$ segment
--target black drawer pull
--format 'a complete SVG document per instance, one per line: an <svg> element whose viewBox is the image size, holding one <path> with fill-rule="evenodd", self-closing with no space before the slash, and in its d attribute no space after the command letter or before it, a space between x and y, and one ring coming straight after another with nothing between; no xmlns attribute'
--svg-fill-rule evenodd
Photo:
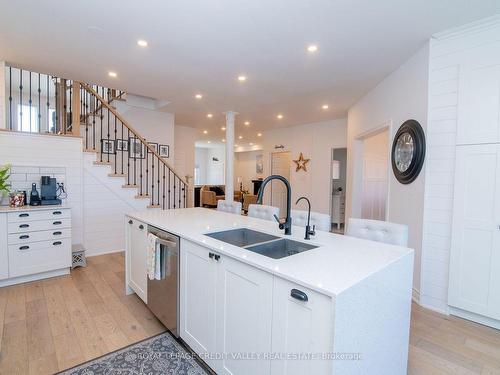
<svg viewBox="0 0 500 375"><path fill-rule="evenodd" d="M60 215L63 213L60 211L55 211L54 210L53 215Z"/></svg>
<svg viewBox="0 0 500 375"><path fill-rule="evenodd" d="M55 231L57 232L53 232L53 234L54 236L59 235L63 234L62 233L61 231Z"/></svg>
<svg viewBox="0 0 500 375"><path fill-rule="evenodd" d="M141 225L139 225L139 229L142 230L144 229L144 227L141 223Z"/></svg>
<svg viewBox="0 0 500 375"><path fill-rule="evenodd" d="M20 227L18 228L27 228L31 225L27 224L22 224L18 226Z"/></svg>
<svg viewBox="0 0 500 375"><path fill-rule="evenodd" d="M209 253L209 258L213 259L215 254L210 252Z"/></svg>
<svg viewBox="0 0 500 375"><path fill-rule="evenodd" d="M292 298L294 298L301 301L306 302L308 301L308 297L307 294L297 289L292 289L290 294Z"/></svg>
<svg viewBox="0 0 500 375"><path fill-rule="evenodd" d="M134 221L130 220L129 219L128 224L133 224L133 222Z"/></svg>
<svg viewBox="0 0 500 375"><path fill-rule="evenodd" d="M27 246L22 246L18 248L20 249L18 250L27 250L31 247Z"/></svg>
<svg viewBox="0 0 500 375"><path fill-rule="evenodd" d="M19 214L18 217L29 217L29 214L27 213L21 213L23 214Z"/></svg>
<svg viewBox="0 0 500 375"><path fill-rule="evenodd" d="M57 246L62 244L62 242L61 241L57 241L52 244L55 246Z"/></svg>
<svg viewBox="0 0 500 375"><path fill-rule="evenodd" d="M214 257L217 262L220 258L220 255L215 254Z"/></svg>
<svg viewBox="0 0 500 375"><path fill-rule="evenodd" d="M31 237L28 235L22 235L18 238L21 239L27 239Z"/></svg>
<svg viewBox="0 0 500 375"><path fill-rule="evenodd" d="M53 225L60 225L63 223L60 221L57 221L53 222Z"/></svg>

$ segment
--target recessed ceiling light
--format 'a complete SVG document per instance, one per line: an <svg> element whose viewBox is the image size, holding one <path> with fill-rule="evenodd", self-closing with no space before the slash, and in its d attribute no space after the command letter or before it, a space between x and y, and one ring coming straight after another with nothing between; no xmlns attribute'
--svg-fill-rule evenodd
<svg viewBox="0 0 500 375"><path fill-rule="evenodd" d="M212 143L210 142L212 141L207 141L208 144Z"/></svg>
<svg viewBox="0 0 500 375"><path fill-rule="evenodd" d="M221 140L222 142L226 142L226 140L224 139Z"/></svg>
<svg viewBox="0 0 500 375"><path fill-rule="evenodd" d="M226 127L221 127L221 130L224 131L226 130Z"/></svg>
<svg viewBox="0 0 500 375"><path fill-rule="evenodd" d="M307 47L307 51L312 53L317 51L318 49L317 45L310 45Z"/></svg>
<svg viewBox="0 0 500 375"><path fill-rule="evenodd" d="M243 82L245 82L247 78L245 75L239 75L238 77L238 81Z"/></svg>
<svg viewBox="0 0 500 375"><path fill-rule="evenodd" d="M251 124L250 123L249 121L245 121L244 124L245 125L247 126Z"/></svg>
<svg viewBox="0 0 500 375"><path fill-rule="evenodd" d="M212 113L208 113L207 116L207 118L212 118L213 116L213 114Z"/></svg>
<svg viewBox="0 0 500 375"><path fill-rule="evenodd" d="M234 147L238 147L238 144L235 144Z"/></svg>
<svg viewBox="0 0 500 375"><path fill-rule="evenodd" d="M239 139L243 139L243 136L240 135L238 138Z"/></svg>
<svg viewBox="0 0 500 375"><path fill-rule="evenodd" d="M325 104L323 106L322 104L322 109L327 110L329 107L329 105Z"/></svg>
<svg viewBox="0 0 500 375"><path fill-rule="evenodd" d="M262 133L257 133L257 136L260 137L262 136Z"/></svg>
<svg viewBox="0 0 500 375"><path fill-rule="evenodd" d="M146 47L148 46L148 42L145 40L139 40L137 41L137 45L139 45L141 47Z"/></svg>
<svg viewBox="0 0 500 375"><path fill-rule="evenodd" d="M283 119L283 115L281 114L279 114L275 117L277 117L277 119Z"/></svg>
<svg viewBox="0 0 500 375"><path fill-rule="evenodd" d="M117 73L112 71L109 71L108 73L108 77L109 76L113 78L116 78L117 77Z"/></svg>
<svg viewBox="0 0 500 375"><path fill-rule="evenodd" d="M208 134L208 131L206 130L203 131L204 134Z"/></svg>
<svg viewBox="0 0 500 375"><path fill-rule="evenodd" d="M197 99L202 99L203 97L203 95L201 94L196 94L195 97Z"/></svg>

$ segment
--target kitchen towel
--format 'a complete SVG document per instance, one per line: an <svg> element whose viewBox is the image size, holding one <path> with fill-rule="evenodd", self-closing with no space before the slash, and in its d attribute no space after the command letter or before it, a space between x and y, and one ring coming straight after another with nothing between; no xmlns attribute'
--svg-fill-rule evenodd
<svg viewBox="0 0 500 375"><path fill-rule="evenodd" d="M148 235L147 258L147 271L149 279L151 280L155 279L157 266L155 266L161 262L156 262L157 256L157 252L159 255L158 237L150 232Z"/></svg>

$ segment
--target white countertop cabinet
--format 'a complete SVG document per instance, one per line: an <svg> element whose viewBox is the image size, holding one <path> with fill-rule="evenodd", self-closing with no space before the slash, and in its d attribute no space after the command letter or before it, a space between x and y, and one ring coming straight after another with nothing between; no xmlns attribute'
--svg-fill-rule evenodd
<svg viewBox="0 0 500 375"><path fill-rule="evenodd" d="M125 227L126 239L126 256L127 282L128 286L133 289L136 294L147 304L147 244L147 224L144 223L135 219L128 219Z"/></svg>
<svg viewBox="0 0 500 375"><path fill-rule="evenodd" d="M71 209L64 206L51 206L31 207L14 208L0 207L0 286L4 286L56 276L68 274L71 266L71 251L72 246L71 231Z"/></svg>

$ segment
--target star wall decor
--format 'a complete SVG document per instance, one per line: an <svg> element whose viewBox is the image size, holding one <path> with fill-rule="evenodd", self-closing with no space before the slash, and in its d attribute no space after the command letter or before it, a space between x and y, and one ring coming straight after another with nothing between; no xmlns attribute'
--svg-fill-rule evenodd
<svg viewBox="0 0 500 375"><path fill-rule="evenodd" d="M306 164L311 160L309 159L304 159L303 153L301 152L298 159L297 160L293 160L294 164L295 162L297 166L296 168L296 172L300 171L302 168L306 173L307 171L307 169Z"/></svg>

